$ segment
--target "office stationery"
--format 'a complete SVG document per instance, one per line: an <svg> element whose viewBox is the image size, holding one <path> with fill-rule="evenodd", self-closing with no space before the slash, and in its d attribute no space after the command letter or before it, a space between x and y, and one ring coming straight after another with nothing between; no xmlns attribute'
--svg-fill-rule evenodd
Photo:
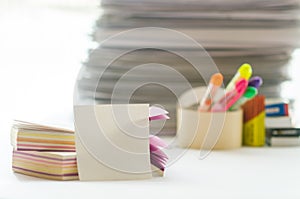
<svg viewBox="0 0 300 199"><path fill-rule="evenodd" d="M122 87L114 99L121 103L128 103L126 96L140 81L160 83L158 85L144 84L130 97L131 103L148 103L152 104L159 103L169 111L170 120L167 121L161 133L174 135L176 126L176 100L173 93L165 86L173 85L179 90L178 96L190 88L183 86L185 81L163 69L163 64L183 75L193 88L207 85L207 76L201 76L205 74L222 73L224 77L224 82L229 82L231 77L236 73L236 66L246 62L251 64L257 75L264 77L264 85L259 91L267 96L275 96L280 94L280 90L275 90L273 86L278 86L281 82L290 79L290 74L285 70L291 58L291 54L298 45L299 31L299 5L294 1L230 1L223 0L219 1L190 1L168 0L164 1L148 0L133 1L129 0L106 0L101 2L101 13L96 21L91 39L99 45L89 51L88 57L83 63L82 69L77 81L79 94L83 101L87 100L99 104L110 103L116 85ZM191 38L198 46L202 46L201 50L173 34L166 30L176 32ZM202 72L197 72L187 58L197 59ZM140 29L139 34L129 34L130 30ZM189 55L183 57L174 51ZM136 70L140 65L144 65L142 70ZM123 37L114 37L124 33ZM216 65L219 70L212 70ZM156 27L145 29L140 27ZM122 85L117 83L122 79ZM274 81L274 74L278 77ZM101 75L101 82L97 81ZM126 78L122 75L126 74Z"/></svg>
<svg viewBox="0 0 300 199"><path fill-rule="evenodd" d="M151 160L159 170L163 171L166 161L165 153L161 153L160 146L155 146L154 138L150 137L151 141L149 141L149 104L108 104L106 105L98 105L74 106L76 147L79 178L81 180L130 180L152 178ZM157 157L161 155L163 157Z"/></svg>
<svg viewBox="0 0 300 199"><path fill-rule="evenodd" d="M206 87L198 87L187 91L181 95L178 101L177 110L177 142L179 146L185 148L202 149L211 150L209 149L220 150L233 149L241 147L242 143L242 133L243 113L241 109L236 111L224 112L199 112L194 104L198 103L197 99L204 95L206 91ZM189 101L186 99L190 99Z"/></svg>
<svg viewBox="0 0 300 199"><path fill-rule="evenodd" d="M246 64L241 65L240 67L232 79L228 84L226 87L226 91L228 91L232 90L235 86L236 82L241 78L246 79L244 80L248 80L251 77L252 73L252 68L250 64L244 63Z"/></svg>
<svg viewBox="0 0 300 199"><path fill-rule="evenodd" d="M265 124L266 128L289 128L294 127L294 123L293 118L289 115L290 116L286 116L270 117L266 117L265 120Z"/></svg>
<svg viewBox="0 0 300 199"><path fill-rule="evenodd" d="M75 152L75 140L74 131L70 129L67 129L56 126L52 126L44 125L33 123L23 121L15 120L12 126L11 131L11 143L15 150L39 151L64 151Z"/></svg>
<svg viewBox="0 0 300 199"><path fill-rule="evenodd" d="M289 111L288 108L289 110L288 106L289 107L287 103L279 103L277 104L266 105L265 107L266 111L266 115L267 117L271 117L288 116L289 115Z"/></svg>
<svg viewBox="0 0 300 199"><path fill-rule="evenodd" d="M263 83L263 82L262 78L258 76L253 76L255 77L250 78L248 82L248 86L257 88L258 89Z"/></svg>
<svg viewBox="0 0 300 199"><path fill-rule="evenodd" d="M286 146L284 147L293 146L300 146L300 129L298 128L268 128L266 132L266 143L270 146Z"/></svg>
<svg viewBox="0 0 300 199"><path fill-rule="evenodd" d="M168 112L167 110L166 112L166 110L159 107L153 106L152 105L149 109L149 118L150 122L152 120L163 120L170 119L168 115L167 116Z"/></svg>
<svg viewBox="0 0 300 199"><path fill-rule="evenodd" d="M277 136L293 135L300 136L300 128L292 127L288 128L267 128L267 131L268 135L276 136L279 135Z"/></svg>
<svg viewBox="0 0 300 199"><path fill-rule="evenodd" d="M50 152L28 151L15 151L14 149L13 154L12 168L14 172L36 177L54 180L78 180L78 175L76 159L76 152Z"/></svg>
<svg viewBox="0 0 300 199"><path fill-rule="evenodd" d="M73 124L61 123L60 123L49 121L30 122L22 120L16 120L18 119L14 120L12 125L17 128L22 128L32 130L48 130L66 132L73 132Z"/></svg>
<svg viewBox="0 0 300 199"><path fill-rule="evenodd" d="M235 88L226 93L224 97L214 104L211 110L211 111L215 112L226 111L243 95L247 87L248 83L248 81L242 78L238 80L237 80L235 84Z"/></svg>
<svg viewBox="0 0 300 199"><path fill-rule="evenodd" d="M16 172L37 177L50 179L65 180L78 179L74 138L75 140L74 131L57 126L45 125L16 120L15 120L13 124L11 135L11 142L14 147L13 158L13 170ZM145 162L151 162L151 171L146 171L152 175L157 174L163 176L167 162L168 156L164 153L163 149L167 146L159 137L152 135L149 137L139 137L144 135L142 134L136 133L136 137L138 145L134 146L132 142L128 143L135 151L134 147L141 148L141 143L138 142L141 138L143 144L148 142L149 159ZM168 119L168 111L156 106L152 106L147 109L147 117L137 121L138 127L143 120L146 119L147 121L162 120ZM128 109L128 111L133 110L133 114L141 115L138 110ZM121 123L124 121L130 121L131 117L127 118L120 118ZM124 113L119 110L115 110L114 114L121 115ZM72 150L67 145L59 146L67 143L72 145ZM76 168L76 173L71 174L66 172L75 171ZM33 144L24 143L21 141L32 142ZM67 139L71 139L72 143L68 143ZM135 167L139 167L139 162L136 163ZM131 139L129 138L125 138L125 142ZM142 107L137 104L137 108ZM67 158L72 156L73 159ZM109 177L113 178L116 176L111 176ZM71 159L74 162L71 164ZM123 105L126 107L130 105ZM135 172L131 175L134 176ZM126 123L126 129L128 124ZM67 151L73 151L72 153Z"/></svg>
<svg viewBox="0 0 300 199"><path fill-rule="evenodd" d="M266 128L291 128L295 126L293 118L291 114L289 114L289 101L286 99L274 98L270 98L266 100L265 110L266 112L266 117L265 122Z"/></svg>
<svg viewBox="0 0 300 199"><path fill-rule="evenodd" d="M254 87L249 86L249 83L248 86L245 92L241 97L241 98L238 99L237 102L235 102L232 106L231 108L230 106L230 110L236 110L240 108L240 106L241 106L247 101L251 99L256 96L258 92L256 88Z"/></svg>
<svg viewBox="0 0 300 199"><path fill-rule="evenodd" d="M152 170L152 174L157 173L158 173L159 176L163 176L166 165L168 160L168 156L164 153L162 149L167 147L166 143L163 141L158 137L154 135L150 135L149 137L150 149L150 158ZM162 108L155 106L151 106L149 109L149 121L156 120L164 120L169 119L168 115L168 111Z"/></svg>
<svg viewBox="0 0 300 199"><path fill-rule="evenodd" d="M156 120L165 120L170 119L169 116L165 115L159 115L157 116L149 117L149 121Z"/></svg>
<svg viewBox="0 0 300 199"><path fill-rule="evenodd" d="M169 112L162 108L155 106L150 106L149 111L149 118L161 115L167 115Z"/></svg>
<svg viewBox="0 0 300 199"><path fill-rule="evenodd" d="M250 100L245 103L242 107L244 115L243 116L244 123L243 126L243 144L247 146L263 146L265 143L265 107L264 109L265 103L265 97L262 95L257 95L257 96Z"/></svg>
<svg viewBox="0 0 300 199"><path fill-rule="evenodd" d="M287 116L289 115L289 100L285 99L279 99L281 98L275 99L277 98L273 99L271 98L266 100L266 107L265 105L266 111L266 116L269 117Z"/></svg>
<svg viewBox="0 0 300 199"><path fill-rule="evenodd" d="M165 168L167 163L168 157L161 149L167 147L167 146L161 139L156 136L151 135L149 139L150 145L150 152L151 164L163 172L164 172Z"/></svg>
<svg viewBox="0 0 300 199"><path fill-rule="evenodd" d="M207 90L204 96L203 96L198 109L200 110L198 111L208 111L211 107L213 103L215 96L220 86L222 85L223 81L223 76L221 73L217 73L213 75L212 76L210 80L208 87L207 85Z"/></svg>
<svg viewBox="0 0 300 199"><path fill-rule="evenodd" d="M300 146L300 137L298 136L274 136L266 139L268 140L266 140L267 145L277 147L287 147L296 146Z"/></svg>

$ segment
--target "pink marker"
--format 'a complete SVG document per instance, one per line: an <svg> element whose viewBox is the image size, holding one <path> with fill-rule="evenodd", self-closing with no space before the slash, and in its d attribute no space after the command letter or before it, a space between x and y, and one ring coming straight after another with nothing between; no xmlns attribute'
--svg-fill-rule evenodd
<svg viewBox="0 0 300 199"><path fill-rule="evenodd" d="M242 78L236 82L235 87L234 89L226 93L224 97L222 98L212 107L211 111L213 112L217 112L226 111L241 97L246 90L248 83L248 82L246 79Z"/></svg>

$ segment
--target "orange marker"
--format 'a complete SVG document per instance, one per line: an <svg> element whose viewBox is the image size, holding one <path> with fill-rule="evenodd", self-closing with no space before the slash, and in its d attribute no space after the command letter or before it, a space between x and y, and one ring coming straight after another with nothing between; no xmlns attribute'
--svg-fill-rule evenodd
<svg viewBox="0 0 300 199"><path fill-rule="evenodd" d="M217 73L213 75L212 76L210 80L209 84L205 93L200 103L199 110L200 111L209 111L210 107L211 108L213 101L214 98L220 86L222 85L223 81L223 76L221 73Z"/></svg>

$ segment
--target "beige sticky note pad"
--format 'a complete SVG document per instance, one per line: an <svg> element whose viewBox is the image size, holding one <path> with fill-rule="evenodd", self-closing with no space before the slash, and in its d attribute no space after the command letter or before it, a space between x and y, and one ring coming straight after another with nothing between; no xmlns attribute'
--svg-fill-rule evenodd
<svg viewBox="0 0 300 199"><path fill-rule="evenodd" d="M81 180L125 180L144 179L152 177L150 160L149 137L149 104L126 104L122 105L112 104L107 105L92 105L74 106L76 147L79 178Z"/></svg>

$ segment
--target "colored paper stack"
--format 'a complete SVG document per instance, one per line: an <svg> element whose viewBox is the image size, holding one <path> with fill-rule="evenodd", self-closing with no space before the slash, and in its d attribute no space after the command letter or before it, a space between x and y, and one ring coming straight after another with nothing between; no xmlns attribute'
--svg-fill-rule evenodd
<svg viewBox="0 0 300 199"><path fill-rule="evenodd" d="M74 180L78 179L75 144L75 138L74 131L67 129L54 126L50 126L15 120L11 132L11 143L14 149L13 154L13 160L12 165L13 171L19 173L31 176L55 180ZM167 146L158 136L150 136L149 140L150 146L150 155L153 173L158 173L161 177L164 173L164 172L168 158L166 154L162 150ZM169 119L167 111L159 107L151 106L149 109L149 120L152 123L156 121Z"/></svg>
<svg viewBox="0 0 300 199"><path fill-rule="evenodd" d="M78 180L78 175L76 157L76 152L53 152L31 151L13 151L13 160L12 167L14 172L36 177L54 180Z"/></svg>
<svg viewBox="0 0 300 199"><path fill-rule="evenodd" d="M30 151L56 151L71 152L75 152L75 140L74 131L62 128L55 127L51 127L22 121L15 121L11 131L11 143L15 150Z"/></svg>
<svg viewBox="0 0 300 199"><path fill-rule="evenodd" d="M150 159L152 166L152 170L162 176L166 167L167 162L168 160L168 156L164 153L162 149L166 147L167 147L166 143L159 138L159 137L152 135L149 137L150 147ZM160 120L164 120L169 119L168 112L165 110L161 108L153 106L151 106L149 110L149 120L151 121Z"/></svg>
<svg viewBox="0 0 300 199"><path fill-rule="evenodd" d="M11 143L14 148L13 155L12 169L15 172L31 176L55 180L74 180L78 179L78 174L74 138L74 131L71 130L53 126L49 126L20 121L15 121L12 128L11 135Z"/></svg>

